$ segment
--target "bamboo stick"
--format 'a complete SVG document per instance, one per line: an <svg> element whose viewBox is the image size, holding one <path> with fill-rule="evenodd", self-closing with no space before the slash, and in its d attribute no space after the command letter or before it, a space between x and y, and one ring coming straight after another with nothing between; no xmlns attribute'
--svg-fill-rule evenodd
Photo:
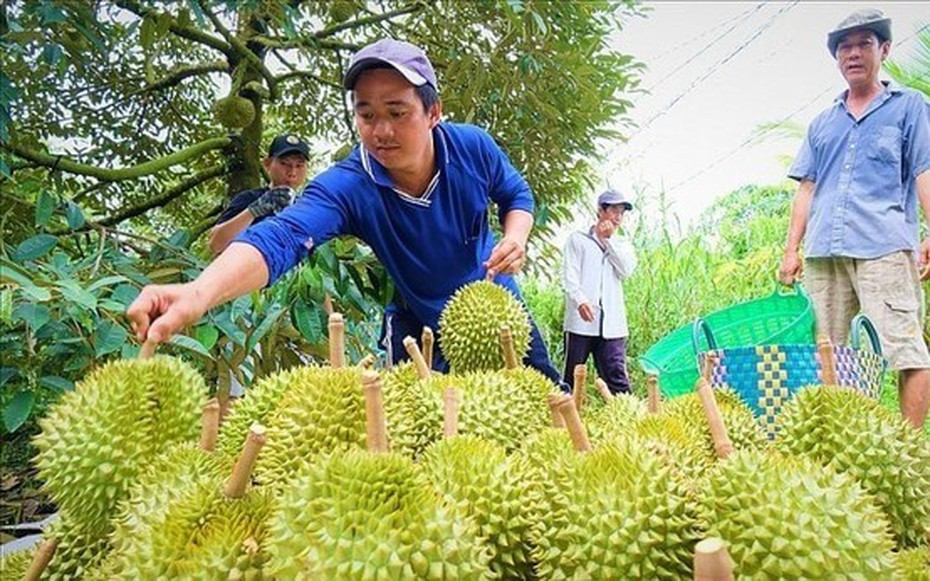
<svg viewBox="0 0 930 581"><path fill-rule="evenodd" d="M202 425L200 442L199 446L203 451L211 452L214 450L218 437L220 410L220 405L217 398L212 398L202 406Z"/></svg>
<svg viewBox="0 0 930 581"><path fill-rule="evenodd" d="M443 394L444 408L444 415L443 432L444 438L451 438L457 436L458 432L458 407L457 392L454 387L446 387Z"/></svg>
<svg viewBox="0 0 930 581"><path fill-rule="evenodd" d="M343 317L340 313L332 313L329 317L328 329L329 331L329 356L331 368L340 368L345 367L345 329Z"/></svg>
<svg viewBox="0 0 930 581"><path fill-rule="evenodd" d="M387 440L386 422L384 410L381 379L379 374L373 371L365 371L362 375L362 385L365 398L366 418L366 446L368 451L372 453L386 453L390 450Z"/></svg>
<svg viewBox="0 0 930 581"><path fill-rule="evenodd" d="M415 366L420 379L427 379L430 375L430 368L427 363L414 338L408 336L403 339L404 346Z"/></svg>
<svg viewBox="0 0 930 581"><path fill-rule="evenodd" d="M708 352L705 356L704 364L702 370L701 376L711 384L713 370L717 364L718 358L717 354L714 352Z"/></svg>
<svg viewBox="0 0 930 581"><path fill-rule="evenodd" d="M548 395L547 400L548 405L549 405L552 418L552 427L561 429L566 427L565 422L560 412L557 408L557 406L563 395L554 393Z"/></svg>
<svg viewBox="0 0 930 581"><path fill-rule="evenodd" d="M138 357L140 359L149 359L153 357L155 353L157 345L155 341L146 339L143 343L140 349Z"/></svg>
<svg viewBox="0 0 930 581"><path fill-rule="evenodd" d="M519 364L513 340L512 332L509 326L506 326L501 329L500 342L504 361L506 369L515 369Z"/></svg>
<svg viewBox="0 0 930 581"><path fill-rule="evenodd" d="M42 543L33 558L23 578L27 581L38 581L50 562L60 542L58 538L49 538Z"/></svg>
<svg viewBox="0 0 930 581"><path fill-rule="evenodd" d="M598 377L595 380L595 384L596 388L603 399L607 402L614 397L606 383L602 378Z"/></svg>
<svg viewBox="0 0 930 581"><path fill-rule="evenodd" d="M561 396L556 406L563 418L574 446L577 451L582 452L587 452L593 449L588 438L584 427L581 421L576 407L574 398L567 396Z"/></svg>
<svg viewBox="0 0 930 581"><path fill-rule="evenodd" d="M838 385L834 352L832 344L829 338L826 334L818 334L817 339L817 349L820 355L822 370L822 380L824 385Z"/></svg>
<svg viewBox="0 0 930 581"><path fill-rule="evenodd" d="M434 334L432 330L429 326L424 326L421 336L421 340L423 357L429 367L431 368L433 360Z"/></svg>
<svg viewBox="0 0 930 581"><path fill-rule="evenodd" d="M233 468L232 474L224 486L224 494L229 498L240 498L244 496L251 477L252 472L259 453L266 441L265 428L256 422L251 427L244 444L243 449Z"/></svg>
<svg viewBox="0 0 930 581"><path fill-rule="evenodd" d="M712 537L701 541L695 546L694 565L694 581L733 581L734 577L733 570L733 563L722 540L718 538Z"/></svg>
<svg viewBox="0 0 930 581"><path fill-rule="evenodd" d="M647 376L647 408L649 413L656 414L660 413L661 409L661 395L658 386L658 378L654 375Z"/></svg>
<svg viewBox="0 0 930 581"><path fill-rule="evenodd" d="M575 402L575 407L578 412L583 408L586 399L585 388L587 369L584 364L577 364L573 371L573 389L572 396Z"/></svg>
<svg viewBox="0 0 930 581"><path fill-rule="evenodd" d="M728 457L733 451L733 447L728 435L726 428L721 416L711 385L705 378L702 377L697 380L696 389L698 396L701 401L709 426L711 436L717 456L722 459Z"/></svg>
<svg viewBox="0 0 930 581"><path fill-rule="evenodd" d="M374 354L368 353L363 359L358 362L357 367L364 369L370 369L377 359Z"/></svg>

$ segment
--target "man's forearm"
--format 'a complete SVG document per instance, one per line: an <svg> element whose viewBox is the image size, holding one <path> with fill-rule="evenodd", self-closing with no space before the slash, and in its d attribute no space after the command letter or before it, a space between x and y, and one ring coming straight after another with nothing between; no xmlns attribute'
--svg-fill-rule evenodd
<svg viewBox="0 0 930 581"><path fill-rule="evenodd" d="M805 233L815 186L814 182L806 180L801 183L793 201L792 206L788 235L786 243L786 251L791 252L797 252L804 237Z"/></svg>
<svg viewBox="0 0 930 581"><path fill-rule="evenodd" d="M503 232L504 236L517 242L525 248L533 225L533 215L525 210L511 210L504 216Z"/></svg>
<svg viewBox="0 0 930 581"><path fill-rule="evenodd" d="M930 170L926 170L916 177L915 182L918 200L924 214L924 219L928 229L928 235L930 235Z"/></svg>
<svg viewBox="0 0 930 581"><path fill-rule="evenodd" d="M262 254L254 247L246 243L234 242L204 270L199 277L190 284L205 302L207 310L267 285L269 278L269 270Z"/></svg>
<svg viewBox="0 0 930 581"><path fill-rule="evenodd" d="M214 255L221 254L236 236L250 226L255 219L247 208L229 220L215 226L210 233L209 245Z"/></svg>

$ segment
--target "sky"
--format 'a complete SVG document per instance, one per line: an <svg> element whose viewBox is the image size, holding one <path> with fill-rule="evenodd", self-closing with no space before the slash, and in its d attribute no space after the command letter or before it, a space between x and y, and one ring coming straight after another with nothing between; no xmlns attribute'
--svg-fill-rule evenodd
<svg viewBox="0 0 930 581"><path fill-rule="evenodd" d="M647 64L641 85L651 93L634 96L631 117L641 128L626 130L633 137L626 143L607 144L608 161L600 167L604 185L617 188L644 202L643 212L631 219L648 219L651 203L663 188L672 209L685 224L694 222L715 199L745 184L775 184L785 179L785 160L794 156L800 142L798 138L771 138L756 144L749 141L760 125L786 119L804 127L846 87L826 46L826 33L856 8L879 7L892 19L892 58L911 59L917 46L915 31L930 23L930 2L882 2L869 5L853 2L647 2L648 16L632 18L617 36L615 47ZM589 215L582 212L574 226L583 227L593 219L593 209Z"/></svg>

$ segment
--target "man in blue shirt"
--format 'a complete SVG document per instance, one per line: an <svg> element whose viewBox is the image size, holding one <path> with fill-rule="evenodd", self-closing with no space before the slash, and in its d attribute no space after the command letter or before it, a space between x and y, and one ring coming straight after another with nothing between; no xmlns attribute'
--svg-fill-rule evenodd
<svg viewBox="0 0 930 581"><path fill-rule="evenodd" d="M927 100L919 93L879 81L880 66L889 53L891 37L890 21L877 9L855 11L828 34L828 45L848 86L831 107L813 119L803 145L788 175L801 182L793 204L786 249L778 275L783 282L791 283L803 274L812 298L820 331L828 334L834 343L845 343L852 317L861 309L875 324L891 367L900 371L900 396L902 415L918 428L923 427L930 398L930 355L924 339L920 281L930 279L930 236L919 242L918 204L930 222L930 118ZM804 267L799 257L799 247L806 234Z"/></svg>
<svg viewBox="0 0 930 581"><path fill-rule="evenodd" d="M394 362L406 355L400 345L405 334L418 335L424 324L437 330L440 311L456 289L469 282L489 277L519 296L513 276L523 265L534 205L529 187L488 133L474 126L443 123L435 73L423 50L407 43L386 39L363 48L353 57L345 76L345 87L351 93L361 143L348 157L317 176L293 205L244 232L193 282L182 285L148 286L126 312L140 338L164 342L182 326L198 320L209 308L273 282L317 246L340 234L355 235L371 246L395 282L400 298L386 309ZM525 361L558 383L560 377L550 362L544 344L534 324L530 352ZM487 218L491 202L496 203L504 233L496 243ZM444 369L446 364L436 349L435 368Z"/></svg>

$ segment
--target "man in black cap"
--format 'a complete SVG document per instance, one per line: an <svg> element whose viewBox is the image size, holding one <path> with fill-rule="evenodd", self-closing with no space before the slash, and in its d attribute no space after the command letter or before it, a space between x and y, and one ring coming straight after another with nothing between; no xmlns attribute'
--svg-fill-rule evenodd
<svg viewBox="0 0 930 581"><path fill-rule="evenodd" d="M874 323L891 368L899 371L899 389L902 415L918 428L924 424L930 400L930 354L924 339L920 281L930 279L930 236L919 242L919 205L930 222L930 116L926 99L921 93L878 80L882 65L891 48L891 22L877 9L854 11L827 35L827 44L849 89L838 96L833 105L812 121L806 138L788 176L801 182L793 204L786 248L778 276L785 283L795 282L803 274L816 313L819 332L827 334L835 344L845 344L852 318L861 310ZM801 262L799 248L805 238L805 260Z"/></svg>
<svg viewBox="0 0 930 581"><path fill-rule="evenodd" d="M292 134L281 134L274 138L269 148L268 155L262 162L270 180L270 186L242 191L235 196L219 218L210 233L209 245L214 254L219 254L239 234L251 225L279 212L293 202L297 192L307 178L307 163L309 159L309 148L303 140Z"/></svg>

